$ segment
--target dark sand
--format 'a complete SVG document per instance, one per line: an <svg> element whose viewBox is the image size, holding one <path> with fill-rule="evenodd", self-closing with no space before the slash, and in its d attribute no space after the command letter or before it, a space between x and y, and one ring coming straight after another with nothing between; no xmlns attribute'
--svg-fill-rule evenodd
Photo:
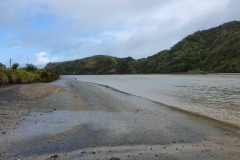
<svg viewBox="0 0 240 160"><path fill-rule="evenodd" d="M64 76L61 80L48 84L38 84L5 86L0 88L0 159L62 159L113 159L201 159L239 159L240 155L240 130L236 128L227 127L221 123L195 115L184 112L138 97L124 93L119 92L113 89L106 87L89 83L84 83Z"/></svg>

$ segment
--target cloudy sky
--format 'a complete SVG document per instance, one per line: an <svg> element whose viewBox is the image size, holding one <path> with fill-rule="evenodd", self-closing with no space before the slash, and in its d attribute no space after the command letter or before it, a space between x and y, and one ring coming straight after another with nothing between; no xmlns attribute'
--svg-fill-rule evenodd
<svg viewBox="0 0 240 160"><path fill-rule="evenodd" d="M17 62L21 64L31 63L43 67L47 62L62 61L77 59L98 54L110 55L121 57L131 56L136 59L152 55L164 49L168 49L184 37L197 31L214 27L233 20L240 20L240 0L0 0L0 62L8 65L10 57L13 62Z"/></svg>

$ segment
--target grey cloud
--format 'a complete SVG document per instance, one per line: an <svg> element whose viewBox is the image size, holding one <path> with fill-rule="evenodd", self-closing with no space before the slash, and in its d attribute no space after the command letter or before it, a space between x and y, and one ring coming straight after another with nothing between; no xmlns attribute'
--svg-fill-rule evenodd
<svg viewBox="0 0 240 160"><path fill-rule="evenodd" d="M122 57L125 56L132 56L136 58L146 57L164 49L169 49L172 45L186 36L198 30L206 29L233 20L240 20L240 12L239 14L240 0L234 0L177 0L122 0L70 0L66 1L52 0L22 0L18 5L14 5L14 1L7 0L0 3L0 11L4 14L0 14L0 25L2 24L10 26L19 25L20 22L25 24L19 26L24 31L24 36L20 41L26 47L31 47L48 48L52 54L72 55L69 57L82 57L97 54L109 54ZM57 22L51 29L40 32L36 32L34 28L25 27L28 25L22 14L26 12L25 8L33 8L29 11L32 17L38 13L50 14L56 16ZM89 36L80 36L79 32L84 33Z"/></svg>

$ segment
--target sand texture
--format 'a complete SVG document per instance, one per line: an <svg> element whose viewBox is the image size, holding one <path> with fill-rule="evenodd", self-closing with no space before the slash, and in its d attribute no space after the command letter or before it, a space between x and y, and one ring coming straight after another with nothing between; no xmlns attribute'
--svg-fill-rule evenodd
<svg viewBox="0 0 240 160"><path fill-rule="evenodd" d="M77 159L99 159L103 160L132 159L183 159L239 159L240 155L240 130L206 118L171 108L149 100L120 92L108 87L79 81L65 76L58 81L52 83L46 84L39 83L27 85L22 85L4 86L0 88L0 160L6 160L25 159L29 160L36 159L44 160L49 159L64 159L68 160Z"/></svg>

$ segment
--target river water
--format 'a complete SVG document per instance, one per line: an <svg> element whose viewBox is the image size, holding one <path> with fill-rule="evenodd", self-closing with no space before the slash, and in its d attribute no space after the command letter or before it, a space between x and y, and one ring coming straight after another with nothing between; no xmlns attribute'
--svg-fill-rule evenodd
<svg viewBox="0 0 240 160"><path fill-rule="evenodd" d="M72 76L81 81L95 83L109 86L118 90L152 100L170 106L178 108L196 113L216 119L221 121L230 123L235 125L240 126L240 74L214 74L210 75L211 74L207 75L88 75Z"/></svg>

